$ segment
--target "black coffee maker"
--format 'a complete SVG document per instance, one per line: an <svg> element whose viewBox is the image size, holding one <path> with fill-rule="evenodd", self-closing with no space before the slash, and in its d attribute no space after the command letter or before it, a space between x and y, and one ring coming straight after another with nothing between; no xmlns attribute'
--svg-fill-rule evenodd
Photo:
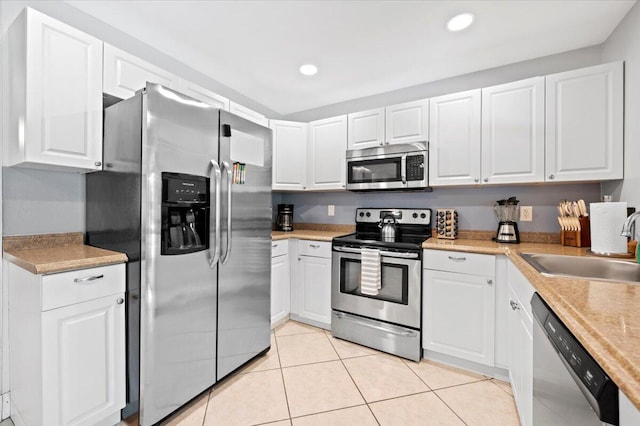
<svg viewBox="0 0 640 426"><path fill-rule="evenodd" d="M293 230L293 214L294 206L291 204L278 204L278 211L276 221L276 230L288 232Z"/></svg>

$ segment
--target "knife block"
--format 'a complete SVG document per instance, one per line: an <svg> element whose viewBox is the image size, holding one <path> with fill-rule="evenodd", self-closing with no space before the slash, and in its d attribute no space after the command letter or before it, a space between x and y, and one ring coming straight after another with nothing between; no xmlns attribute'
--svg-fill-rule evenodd
<svg viewBox="0 0 640 426"><path fill-rule="evenodd" d="M561 231L561 244L565 246L580 247L590 247L591 243L590 238L590 222L589 217L583 217L585 216L579 218L580 224L580 231L564 230Z"/></svg>

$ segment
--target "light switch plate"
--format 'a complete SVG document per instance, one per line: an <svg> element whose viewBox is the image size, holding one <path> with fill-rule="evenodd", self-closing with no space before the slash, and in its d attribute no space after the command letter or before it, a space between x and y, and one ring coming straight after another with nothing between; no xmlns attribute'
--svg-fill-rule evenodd
<svg viewBox="0 0 640 426"><path fill-rule="evenodd" d="M335 216L335 205L328 205L328 216Z"/></svg>

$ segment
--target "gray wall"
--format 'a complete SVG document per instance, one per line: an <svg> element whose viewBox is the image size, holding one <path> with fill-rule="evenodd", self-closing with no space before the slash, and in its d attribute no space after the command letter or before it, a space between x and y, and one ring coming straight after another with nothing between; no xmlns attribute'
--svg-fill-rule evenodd
<svg viewBox="0 0 640 426"><path fill-rule="evenodd" d="M48 233L85 232L85 203L84 176L79 174L43 171L30 169L14 168L3 168L2 178L3 186L3 201L2 205L3 221L3 235L23 235Z"/></svg>
<svg viewBox="0 0 640 426"><path fill-rule="evenodd" d="M467 188L437 188L432 192L383 192L361 193L344 192L324 193L278 193L274 198L274 213L278 203L287 203L294 204L294 223L313 223L354 224L356 207L385 207L430 208L434 211L438 208L456 208L459 213L459 228L467 230L496 230L497 224L493 210L493 203L497 200L515 195L520 201L520 205L533 206L533 222L519 222L519 230L527 232L559 232L556 206L561 199L576 200L582 198L587 203L600 201L600 185L596 183L588 184L553 184L526 186L510 186ZM335 205L335 217L328 217L327 211L327 205Z"/></svg>
<svg viewBox="0 0 640 426"><path fill-rule="evenodd" d="M619 60L625 60L625 113L624 128L625 150L625 162L624 181L613 182L603 184L603 193L614 194L614 200L627 201L630 206L640 207L640 168L638 162L640 158L640 4L636 3L603 46L603 60L607 62Z"/></svg>
<svg viewBox="0 0 640 426"><path fill-rule="evenodd" d="M319 108L287 115L282 119L305 122L400 103L408 101L432 97L472 89L486 87L536 76L550 74L585 67L602 63L601 58L602 46L594 46L503 66L451 78L344 102Z"/></svg>

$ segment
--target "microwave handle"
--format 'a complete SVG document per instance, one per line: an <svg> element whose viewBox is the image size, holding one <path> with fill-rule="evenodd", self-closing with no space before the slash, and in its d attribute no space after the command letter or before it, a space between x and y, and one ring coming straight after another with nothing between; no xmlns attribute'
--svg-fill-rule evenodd
<svg viewBox="0 0 640 426"><path fill-rule="evenodd" d="M406 184L407 181L406 176L406 170L407 154L403 154L401 158L401 179L403 184Z"/></svg>

